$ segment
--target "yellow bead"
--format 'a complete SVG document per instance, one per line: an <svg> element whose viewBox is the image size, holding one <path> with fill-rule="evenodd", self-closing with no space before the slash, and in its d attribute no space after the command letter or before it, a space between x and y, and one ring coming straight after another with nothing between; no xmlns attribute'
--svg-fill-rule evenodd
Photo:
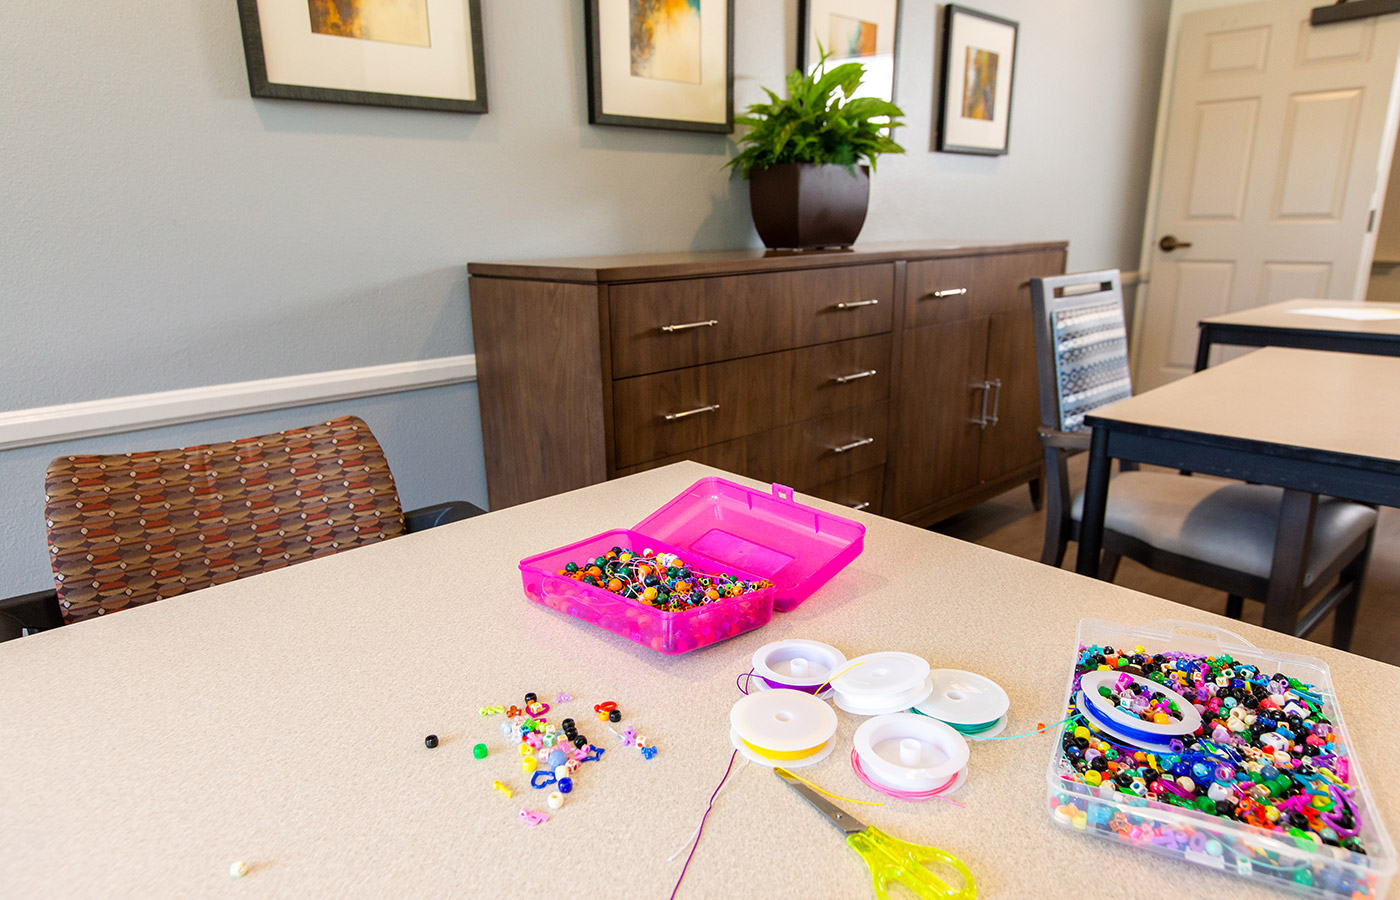
<svg viewBox="0 0 1400 900"><path fill-rule="evenodd" d="M1077 738L1089 738L1090 734L1089 730L1083 726L1077 726L1074 731L1074 736Z"/></svg>
<svg viewBox="0 0 1400 900"><path fill-rule="evenodd" d="M1153 721L1158 724L1167 724L1171 721L1169 717L1166 713L1159 712L1154 715Z"/></svg>
<svg viewBox="0 0 1400 900"><path fill-rule="evenodd" d="M537 760L532 756L527 756L522 759L521 764L523 771L528 772L532 772L536 770L537 766Z"/></svg>
<svg viewBox="0 0 1400 900"><path fill-rule="evenodd" d="M528 743L520 743L520 755L523 757L531 755L533 753L533 749Z"/></svg>
<svg viewBox="0 0 1400 900"><path fill-rule="evenodd" d="M1096 770L1091 769L1084 773L1084 779L1085 783L1094 786L1099 786L1102 781L1102 774Z"/></svg>

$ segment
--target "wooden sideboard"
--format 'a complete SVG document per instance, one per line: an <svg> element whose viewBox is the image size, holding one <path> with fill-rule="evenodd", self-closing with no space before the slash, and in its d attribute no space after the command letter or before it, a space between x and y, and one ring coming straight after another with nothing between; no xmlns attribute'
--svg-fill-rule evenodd
<svg viewBox="0 0 1400 900"><path fill-rule="evenodd" d="M928 243L861 245L852 250L798 253L753 251L664 254L469 264L470 290L489 501L493 510L689 458L912 523L928 525L1027 481L1037 499L1042 472L1035 356L1028 279L1064 272L1067 243Z"/></svg>

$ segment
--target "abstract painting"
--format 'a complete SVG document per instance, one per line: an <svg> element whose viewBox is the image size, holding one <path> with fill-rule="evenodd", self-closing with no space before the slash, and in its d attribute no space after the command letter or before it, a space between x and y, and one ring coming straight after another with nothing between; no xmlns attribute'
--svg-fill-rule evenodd
<svg viewBox="0 0 1400 900"><path fill-rule="evenodd" d="M996 77L999 54L993 52L968 46L966 50L965 82L963 96L962 117L990 121L994 118Z"/></svg>
<svg viewBox="0 0 1400 900"><path fill-rule="evenodd" d="M256 98L313 101L473 113L487 112L481 0L237 0L251 95Z"/></svg>
<svg viewBox="0 0 1400 900"><path fill-rule="evenodd" d="M426 47L431 46L428 19L427 0L308 0L312 31L316 33Z"/></svg>
<svg viewBox="0 0 1400 900"><path fill-rule="evenodd" d="M594 124L726 133L733 131L733 0L584 0L587 41L589 123Z"/></svg>
<svg viewBox="0 0 1400 900"><path fill-rule="evenodd" d="M805 73L814 73L825 53L827 70L849 62L861 63L865 71L863 82L853 96L878 98L893 102L899 15L899 0L799 0L798 67Z"/></svg>
<svg viewBox="0 0 1400 900"><path fill-rule="evenodd" d="M877 52L877 24L833 13L829 18L829 38L826 46L832 57L839 58L857 58L874 56Z"/></svg>
<svg viewBox="0 0 1400 900"><path fill-rule="evenodd" d="M700 0L630 0L630 58L632 75L638 77L693 84L701 84L701 17Z"/></svg>
<svg viewBox="0 0 1400 900"><path fill-rule="evenodd" d="M934 150L987 155L1000 155L1008 152L1011 104L1019 23L949 3L946 8L942 46L942 76Z"/></svg>

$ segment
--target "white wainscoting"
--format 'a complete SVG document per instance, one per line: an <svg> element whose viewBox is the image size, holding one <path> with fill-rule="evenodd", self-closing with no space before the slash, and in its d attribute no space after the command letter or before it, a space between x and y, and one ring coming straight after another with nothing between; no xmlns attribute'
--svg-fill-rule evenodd
<svg viewBox="0 0 1400 900"><path fill-rule="evenodd" d="M110 398L0 413L0 451L75 439L392 393L470 382L477 380L474 354L445 357Z"/></svg>

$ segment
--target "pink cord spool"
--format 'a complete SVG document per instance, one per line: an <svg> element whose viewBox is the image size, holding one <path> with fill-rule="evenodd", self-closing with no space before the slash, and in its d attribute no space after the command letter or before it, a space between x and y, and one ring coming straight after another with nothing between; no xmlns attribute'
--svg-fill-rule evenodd
<svg viewBox="0 0 1400 900"><path fill-rule="evenodd" d="M931 799L941 799L956 803L942 794L956 786L963 774L956 775L948 781L932 790L915 792L898 790L884 786L871 779L861 766L858 754L852 749L850 758L853 770L859 779L868 787L882 794L898 799L909 801L919 801Z"/></svg>
<svg viewBox="0 0 1400 900"><path fill-rule="evenodd" d="M852 768L864 784L881 793L902 800L926 800L954 792L966 781L969 752L966 739L947 724L925 716L902 713L872 717L860 726L853 737Z"/></svg>

